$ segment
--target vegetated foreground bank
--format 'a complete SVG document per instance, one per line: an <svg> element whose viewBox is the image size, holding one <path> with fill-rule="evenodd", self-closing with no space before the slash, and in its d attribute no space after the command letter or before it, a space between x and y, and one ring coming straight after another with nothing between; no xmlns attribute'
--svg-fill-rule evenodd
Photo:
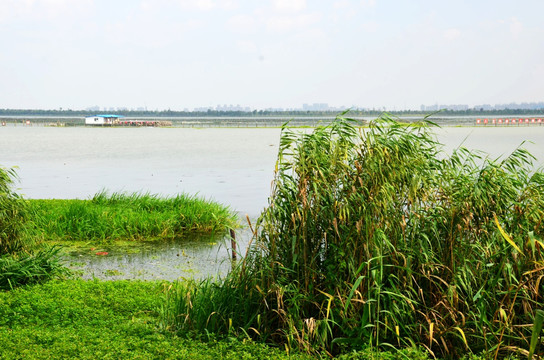
<svg viewBox="0 0 544 360"><path fill-rule="evenodd" d="M11 190L15 172L0 168L0 359L63 359L67 358L90 359L102 358L125 359L175 358L180 359L238 359L242 358L279 359L288 357L284 352L259 344L233 339L221 342L209 338L206 342L181 338L159 329L159 319L166 283L131 281L102 282L98 281L60 280L39 284L55 277L67 277L67 272L57 258L58 248L46 246L47 240L60 239L71 241L82 236L110 241L122 238L141 239L150 236L160 239L193 231L223 231L225 227L234 225L234 215L226 208L213 203L185 196L165 200L149 195L111 195L99 194L89 201L63 200L24 200ZM96 232L89 232L94 225L100 229ZM131 228L135 223L140 223L142 228ZM288 358L309 358L303 355Z"/></svg>
<svg viewBox="0 0 544 360"><path fill-rule="evenodd" d="M288 357L285 352L264 345L240 340L218 341L211 339L206 342L179 337L168 332L158 331L159 310L163 302L163 290L168 284L156 282L124 281L107 282L103 281L66 280L25 287L6 292L0 291L0 359L198 359L303 359L310 359L304 355Z"/></svg>
<svg viewBox="0 0 544 360"><path fill-rule="evenodd" d="M460 358L463 354L483 353L491 357L503 357L516 354L525 356L543 352L538 341L543 321L544 231L544 173L533 170L531 154L520 148L504 159L493 159L463 148L444 155L432 132L432 124L427 122L406 127L385 115L371 123L368 130L360 133L352 120L340 117L329 126L317 128L312 134L298 134L283 128L276 176L269 205L257 223L252 251L223 282L178 283L170 290L163 318L170 329L184 333L211 333L241 336L283 344L290 349L336 354L372 347L381 349L423 346L433 357Z"/></svg>

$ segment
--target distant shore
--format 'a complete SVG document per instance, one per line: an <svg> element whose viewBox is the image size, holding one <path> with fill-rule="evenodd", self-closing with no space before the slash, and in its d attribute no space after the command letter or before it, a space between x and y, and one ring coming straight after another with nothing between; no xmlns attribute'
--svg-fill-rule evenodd
<svg viewBox="0 0 544 360"><path fill-rule="evenodd" d="M217 116L124 116L123 121L128 123L115 126L153 126L149 124L161 122L163 126L186 127L279 127L288 122L291 127L313 127L330 123L338 114L302 115L289 114L242 116L231 115ZM540 126L538 119L544 120L544 113L530 113L515 112L503 114L475 115L451 115L441 112L429 117L419 114L402 114L396 115L401 122L416 122L427 119L441 126L526 126ZM3 115L0 111L0 125L7 126L85 126L85 116L64 114L38 115L34 114L20 115ZM376 118L378 115L358 115L349 113L344 116L360 121L362 125ZM516 124L510 121L507 125L502 119L516 119ZM522 123L518 122L523 119Z"/></svg>

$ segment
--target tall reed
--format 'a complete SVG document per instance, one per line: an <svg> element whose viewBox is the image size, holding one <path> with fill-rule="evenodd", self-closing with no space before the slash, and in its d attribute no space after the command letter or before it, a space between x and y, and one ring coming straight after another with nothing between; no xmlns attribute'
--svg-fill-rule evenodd
<svg viewBox="0 0 544 360"><path fill-rule="evenodd" d="M195 312L202 304L194 294L204 291L198 287L179 289L171 294L167 308L176 307L176 313L169 316L171 327L184 331L196 329L212 332L236 331L251 337L272 340L309 351L340 352L367 346L390 347L424 346L432 355L455 358L467 352L484 352L496 356L512 352L528 353L535 314L543 306L544 248L544 174L533 169L533 157L520 147L505 159L493 159L463 148L456 149L451 155L445 154L432 132L434 125L427 121L411 125L402 124L385 115L369 123L370 127L362 132L353 120L339 116L330 126L317 128L312 134L297 134L284 127L282 134L277 169L269 206L259 218L251 254L221 283L200 285L215 294L230 290L236 293L242 290L245 296L232 300L222 296L222 302L236 302L237 307L229 307L222 303L213 306L195 319ZM223 319L221 326L207 319ZM181 316L184 321L171 321ZM252 313L242 316L241 311Z"/></svg>
<svg viewBox="0 0 544 360"><path fill-rule="evenodd" d="M54 277L66 275L68 271L57 258L58 248L50 247L36 249L34 240L26 234L25 227L29 218L28 203L17 194L12 188L16 175L14 169L6 169L0 168L0 290L9 290L23 285L42 282Z"/></svg>
<svg viewBox="0 0 544 360"><path fill-rule="evenodd" d="M13 183L16 178L16 174L14 169L5 169L0 166L0 255L16 252L26 246L22 233L23 223L25 219L26 209L25 203L16 192L12 190Z"/></svg>

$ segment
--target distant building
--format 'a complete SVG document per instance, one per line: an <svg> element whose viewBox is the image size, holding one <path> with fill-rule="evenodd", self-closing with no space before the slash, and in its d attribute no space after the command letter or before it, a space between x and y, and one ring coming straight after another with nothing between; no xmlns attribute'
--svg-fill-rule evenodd
<svg viewBox="0 0 544 360"><path fill-rule="evenodd" d="M475 104L474 109L478 110L482 110L489 111L494 109L494 106L493 106L489 104L479 104L481 105L476 105Z"/></svg>
<svg viewBox="0 0 544 360"><path fill-rule="evenodd" d="M213 110L213 108L211 107L195 107L193 111L196 112L207 112L209 110Z"/></svg>
<svg viewBox="0 0 544 360"><path fill-rule="evenodd" d="M231 104L229 105L224 104L226 105L217 105L215 108L215 110L220 111L240 111L249 112L252 110L248 107L242 107L240 104L234 105Z"/></svg>
<svg viewBox="0 0 544 360"><path fill-rule="evenodd" d="M119 119L125 117L120 115L115 115L108 114L104 115L100 115L90 116L85 118L85 125L111 125Z"/></svg>
<svg viewBox="0 0 544 360"><path fill-rule="evenodd" d="M463 111L468 110L469 106L466 104L454 104L452 105L443 105L442 108L449 110L459 111Z"/></svg>
<svg viewBox="0 0 544 360"><path fill-rule="evenodd" d="M466 104L458 104L442 105L436 104L434 105L427 106L425 105L421 105L420 109L422 110L420 111L436 111L445 109L448 110L460 111L464 111L469 109L469 106Z"/></svg>
<svg viewBox="0 0 544 360"><path fill-rule="evenodd" d="M325 111L329 110L329 107L327 103L320 103L306 104L307 103L303 104L302 110L307 111Z"/></svg>

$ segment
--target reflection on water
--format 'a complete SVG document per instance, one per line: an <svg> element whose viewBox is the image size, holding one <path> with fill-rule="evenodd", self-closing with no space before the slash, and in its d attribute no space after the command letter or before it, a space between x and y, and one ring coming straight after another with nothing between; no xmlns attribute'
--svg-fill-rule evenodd
<svg viewBox="0 0 544 360"><path fill-rule="evenodd" d="M144 243L135 243L129 247L125 246L106 245L97 247L91 245L75 249L66 248L63 260L78 275L85 279L95 278L108 280L131 279L156 280L156 279L173 280L181 278L191 278L200 279L208 277L216 277L225 275L232 267L230 235L222 235L196 236L189 236L184 238L162 242ZM246 251L251 232L247 230L237 231L237 248L242 254Z"/></svg>

